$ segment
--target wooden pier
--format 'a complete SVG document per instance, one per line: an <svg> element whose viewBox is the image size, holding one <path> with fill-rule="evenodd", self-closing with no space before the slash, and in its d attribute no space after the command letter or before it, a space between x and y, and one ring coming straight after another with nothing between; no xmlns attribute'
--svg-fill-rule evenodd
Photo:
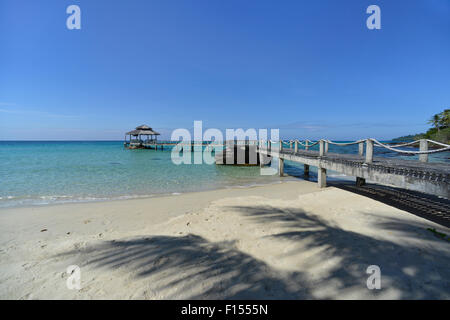
<svg viewBox="0 0 450 320"><path fill-rule="evenodd" d="M355 176L357 185L364 185L366 180L384 185L400 187L405 189L418 191L450 199L450 164L444 163L428 162L428 154L433 153L450 151L450 146L432 141L418 141L395 146L389 146L372 139L367 139L349 143L336 143L326 140L322 140L312 143L301 144L299 140L288 142L290 147L284 147L283 143L278 143L278 147L269 141L259 143L258 153L260 157L266 156L279 158L278 172L281 177L284 173L284 161L288 160L304 164L305 175L309 175L309 166L314 166L318 168L318 184L321 188L326 187L326 180L327 170L332 170L350 176ZM395 152L419 155L419 161L394 158L374 157L374 147L383 147ZM358 154L328 153L328 144L343 145L359 144ZM413 144L420 143L420 151L401 150L396 148ZM434 150L428 150L428 142L439 144L443 148ZM319 143L319 151L313 151L308 149ZM306 147L302 151L299 146Z"/></svg>
<svg viewBox="0 0 450 320"><path fill-rule="evenodd" d="M272 141L257 141L251 140L216 142L195 141L187 142L157 142L156 137L157 133L147 126L141 126L128 133L130 140L125 139L124 146L131 149L135 148L161 150L174 148L180 152L187 151L197 152L206 150L215 153L216 164L233 165L268 165L273 157L278 158L278 172L279 176L284 176L284 161L286 160L304 164L304 175L309 176L310 166L317 167L318 177L318 185L321 189L327 186L327 170L331 170L336 172L355 177L357 186L363 186L367 180L378 184L398 187L410 190L418 191L450 199L450 164L444 163L428 162L429 153L450 152L450 145L424 139L407 143L395 145L384 144L374 139L366 139L348 143L337 143L324 139L314 142L309 140ZM419 160L407 160L396 158L374 157L374 148L383 148L399 154L418 155ZM341 146L358 145L358 154L329 153L329 145ZM400 147L407 147L419 145L419 151L400 149ZM141 135L151 135L150 139L142 140ZM429 149L430 144L436 145L439 149ZM315 145L319 146L318 150L310 150Z"/></svg>

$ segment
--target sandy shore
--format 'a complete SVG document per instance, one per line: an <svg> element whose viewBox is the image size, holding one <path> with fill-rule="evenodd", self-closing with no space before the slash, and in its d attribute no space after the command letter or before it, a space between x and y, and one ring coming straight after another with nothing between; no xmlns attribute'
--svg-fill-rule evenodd
<svg viewBox="0 0 450 320"><path fill-rule="evenodd" d="M427 228L432 228L450 235L449 229L373 200L335 188L319 190L314 183L300 181L260 187L219 190L156 198L92 203L67 204L41 207L0 209L0 299L180 299L184 298L217 299L281 299L450 299L450 243L433 235ZM381 270L381 290L369 290L365 284L369 275L365 272L369 265L378 265ZM66 285L68 265L78 265L81 269L81 290L69 290Z"/></svg>

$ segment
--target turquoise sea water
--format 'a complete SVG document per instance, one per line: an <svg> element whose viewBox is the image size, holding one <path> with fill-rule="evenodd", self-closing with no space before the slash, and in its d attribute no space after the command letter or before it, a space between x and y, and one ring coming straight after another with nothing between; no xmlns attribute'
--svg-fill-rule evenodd
<svg viewBox="0 0 450 320"><path fill-rule="evenodd" d="M299 179L294 177L282 178L275 176L260 176L259 167L243 167L208 165L176 165L172 163L170 150L124 150L122 142L2 142L0 144L0 207L4 207L72 202L145 197L164 194L172 194L221 188L276 183L290 179ZM301 165L287 162L285 166L285 172L290 175L299 177L303 174ZM356 153L356 147L340 147L337 151L330 145L330 152L336 151ZM432 161L448 161L449 153L433 157ZM392 156L389 152L380 155ZM311 179L315 179L313 170Z"/></svg>

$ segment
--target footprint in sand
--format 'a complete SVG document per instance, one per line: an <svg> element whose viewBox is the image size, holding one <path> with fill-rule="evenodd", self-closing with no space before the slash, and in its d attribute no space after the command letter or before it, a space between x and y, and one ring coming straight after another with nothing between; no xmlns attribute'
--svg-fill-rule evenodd
<svg viewBox="0 0 450 320"><path fill-rule="evenodd" d="M86 246L86 242L78 242L80 243L75 243L74 246L75 249L78 250L82 249L83 248Z"/></svg>

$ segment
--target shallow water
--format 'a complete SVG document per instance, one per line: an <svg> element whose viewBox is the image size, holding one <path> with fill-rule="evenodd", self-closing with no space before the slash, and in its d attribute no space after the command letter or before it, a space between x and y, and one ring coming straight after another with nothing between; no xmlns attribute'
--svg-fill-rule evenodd
<svg viewBox="0 0 450 320"><path fill-rule="evenodd" d="M45 204L145 197L164 194L173 194L222 188L277 183L294 177L261 176L259 167L220 166L204 164L194 165L176 165L172 162L169 148L163 150L126 150L121 141L105 142L4 142L0 143L0 207L4 207ZM299 177L303 176L303 165L286 161L285 174ZM330 146L330 152L357 153L357 147L338 147ZM430 161L448 161L448 153L433 157ZM330 178L349 179L341 174L330 172ZM311 167L311 179L315 178L315 170ZM391 156L391 153L385 153L381 156Z"/></svg>

